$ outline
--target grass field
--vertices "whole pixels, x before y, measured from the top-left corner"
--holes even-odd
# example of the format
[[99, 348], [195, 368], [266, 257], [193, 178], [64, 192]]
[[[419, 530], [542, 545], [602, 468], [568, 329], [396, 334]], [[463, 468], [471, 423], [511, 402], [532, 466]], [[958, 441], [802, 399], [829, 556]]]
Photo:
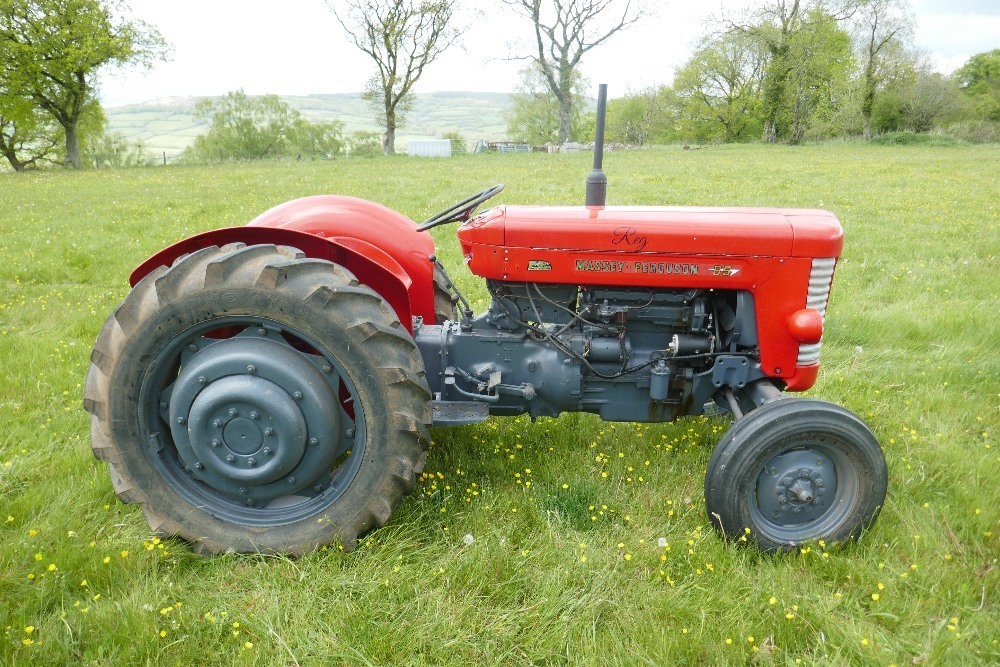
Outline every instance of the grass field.
[[[890, 472], [888, 501], [877, 524], [858, 544], [809, 546], [791, 554], [770, 556], [723, 542], [707, 521], [702, 498], [703, 469], [727, 422], [700, 418], [659, 425], [611, 424], [577, 414], [553, 420], [495, 419], [476, 426], [437, 430], [424, 476], [384, 529], [374, 532], [351, 554], [332, 548], [298, 559], [245, 556], [197, 557], [180, 541], [152, 537], [138, 507], [117, 502], [104, 465], [91, 457], [81, 397], [91, 345], [106, 316], [126, 293], [129, 270], [161, 246], [198, 231], [241, 223], [289, 198], [330, 191], [374, 199], [417, 220], [497, 181], [508, 185], [498, 199], [508, 203], [580, 203], [589, 155], [483, 155], [432, 161], [411, 158], [0, 175], [0, 665], [676, 665], [984, 665], [1000, 663], [1000, 484], [1000, 324], [1000, 146], [932, 148], [832, 144], [801, 148], [748, 146], [608, 154], [609, 203], [824, 207], [840, 216], [848, 238], [833, 290], [820, 382], [809, 394], [842, 404], [866, 418], [884, 446]], [[480, 310], [487, 301], [480, 282], [461, 267], [453, 227], [434, 230], [443, 258]]]

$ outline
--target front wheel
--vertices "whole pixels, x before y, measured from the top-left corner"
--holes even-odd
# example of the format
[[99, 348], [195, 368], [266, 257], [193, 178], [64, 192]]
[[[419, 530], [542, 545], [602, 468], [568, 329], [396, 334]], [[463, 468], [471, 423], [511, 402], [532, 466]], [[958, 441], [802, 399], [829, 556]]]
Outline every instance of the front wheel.
[[96, 342], [87, 381], [85, 405], [92, 414], [91, 435], [94, 456], [108, 462], [115, 491], [123, 501], [141, 503], [150, 526], [158, 533], [183, 537], [203, 554], [224, 551], [301, 553], [339, 538], [348, 549], [365, 532], [384, 523], [402, 496], [413, 488], [426, 454], [430, 399], [419, 351], [386, 302], [339, 265], [308, 258], [290, 247], [233, 245], [201, 249], [145, 276], [107, 321]]
[[844, 408], [818, 400], [782, 398], [752, 411], [734, 424], [717, 446], [707, 468], [705, 482], [706, 507], [713, 524], [730, 538], [739, 539], [745, 535], [765, 552], [785, 551], [812, 540], [839, 541], [856, 537], [874, 522], [886, 498], [887, 470], [883, 453], [875, 437], [861, 419]]

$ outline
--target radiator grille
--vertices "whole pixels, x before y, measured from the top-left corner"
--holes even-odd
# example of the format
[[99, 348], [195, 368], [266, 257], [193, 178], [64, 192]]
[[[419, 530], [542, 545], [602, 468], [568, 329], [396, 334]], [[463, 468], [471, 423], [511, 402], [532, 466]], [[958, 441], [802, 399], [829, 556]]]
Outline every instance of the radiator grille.
[[[809, 281], [806, 308], [817, 310], [823, 318], [825, 324], [825, 316], [837, 258], [813, 258]], [[806, 366], [818, 364], [822, 342], [812, 344], [800, 344], [798, 356], [796, 363], [799, 366]]]

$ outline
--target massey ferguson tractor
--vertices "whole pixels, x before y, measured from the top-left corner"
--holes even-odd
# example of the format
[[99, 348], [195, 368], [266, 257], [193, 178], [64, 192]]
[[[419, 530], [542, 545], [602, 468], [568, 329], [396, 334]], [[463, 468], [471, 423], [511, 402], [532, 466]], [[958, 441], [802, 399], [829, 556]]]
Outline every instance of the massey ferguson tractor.
[[[98, 334], [84, 391], [95, 457], [108, 463], [115, 492], [126, 503], [140, 503], [153, 531], [186, 539], [201, 553], [260, 551], [299, 554], [337, 540], [350, 550], [361, 535], [385, 524], [424, 466], [431, 427], [474, 424], [494, 415], [556, 416], [567, 411], [590, 412], [610, 421], [665, 422], [687, 415], [730, 413], [735, 422], [713, 451], [704, 479], [708, 518], [726, 537], [746, 537], [764, 551], [782, 551], [812, 540], [840, 541], [857, 536], [875, 520], [886, 496], [887, 470], [880, 446], [864, 421], [838, 405], [783, 394], [808, 390], [817, 380], [824, 316], [844, 233], [834, 214], [820, 210], [752, 208], [606, 207], [602, 162], [605, 92], [601, 86], [595, 160], [584, 206], [500, 206], [473, 214], [504, 186], [489, 187], [419, 224], [379, 204], [345, 196], [313, 196], [278, 205], [244, 226], [210, 231], [180, 241], [143, 262], [130, 276], [132, 289]], [[455, 222], [466, 266], [484, 281], [492, 300], [484, 313], [474, 314], [436, 257], [430, 228]]]

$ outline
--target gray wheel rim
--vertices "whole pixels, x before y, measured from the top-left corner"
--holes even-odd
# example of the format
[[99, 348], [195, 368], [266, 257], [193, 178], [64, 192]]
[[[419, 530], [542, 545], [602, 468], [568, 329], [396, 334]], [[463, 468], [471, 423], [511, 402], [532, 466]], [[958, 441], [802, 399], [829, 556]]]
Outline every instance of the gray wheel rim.
[[751, 517], [759, 532], [774, 542], [787, 544], [800, 543], [818, 536], [832, 533], [851, 515], [859, 500], [859, 476], [856, 466], [837, 444], [819, 437], [806, 442], [800, 441], [780, 451], [764, 463], [747, 491], [747, 499]]
[[237, 316], [208, 320], [178, 333], [161, 348], [149, 366], [139, 397], [141, 431], [149, 438], [151, 460], [168, 484], [188, 502], [223, 520], [258, 527], [285, 525], [315, 516], [336, 502], [346, 491], [359, 470], [365, 453], [366, 432], [364, 411], [351, 378], [337, 358], [316, 341], [294, 328], [267, 318]]

